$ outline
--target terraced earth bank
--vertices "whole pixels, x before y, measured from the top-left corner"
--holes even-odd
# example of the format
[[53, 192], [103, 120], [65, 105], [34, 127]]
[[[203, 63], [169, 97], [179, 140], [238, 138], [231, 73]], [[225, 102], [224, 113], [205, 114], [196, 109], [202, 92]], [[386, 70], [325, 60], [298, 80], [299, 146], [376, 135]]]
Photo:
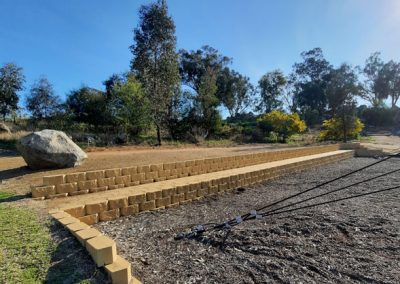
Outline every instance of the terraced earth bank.
[[[206, 223], [215, 221], [220, 222], [300, 191], [353, 170], [377, 161], [370, 158], [354, 158], [281, 178], [249, 188], [243, 188], [214, 199], [208, 199], [177, 208], [142, 214], [97, 224], [102, 232], [110, 236], [118, 242], [119, 253], [133, 264], [133, 274], [145, 283], [400, 283], [400, 189], [382, 193], [262, 219], [243, 223], [232, 230], [227, 240], [223, 242], [224, 234], [212, 232], [205, 234], [201, 240], [173, 240], [176, 234], [196, 224]], [[371, 177], [400, 167], [400, 158], [394, 158], [366, 170], [340, 180], [302, 197], [306, 197]], [[319, 201], [325, 201], [371, 190], [400, 185], [400, 174], [396, 173], [352, 188], [337, 194], [324, 197]]]

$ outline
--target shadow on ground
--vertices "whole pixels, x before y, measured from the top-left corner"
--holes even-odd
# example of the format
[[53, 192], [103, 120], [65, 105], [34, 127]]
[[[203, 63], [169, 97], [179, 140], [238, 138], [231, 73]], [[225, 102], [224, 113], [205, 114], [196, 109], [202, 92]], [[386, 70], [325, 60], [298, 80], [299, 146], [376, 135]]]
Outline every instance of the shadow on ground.
[[48, 271], [46, 278], [45, 283], [61, 283], [65, 284], [74, 283], [110, 283], [104, 270], [97, 268], [95, 264], [86, 250], [72, 235], [59, 224], [54, 221], [52, 221], [49, 226], [50, 232], [55, 243], [55, 248], [52, 255], [51, 260], [52, 265]]
[[29, 198], [31, 197], [31, 193], [27, 193], [29, 194], [19, 195], [13, 195], [8, 197], [2, 198], [0, 198], [0, 204], [3, 203], [8, 202], [12, 202], [17, 201], [23, 199]]

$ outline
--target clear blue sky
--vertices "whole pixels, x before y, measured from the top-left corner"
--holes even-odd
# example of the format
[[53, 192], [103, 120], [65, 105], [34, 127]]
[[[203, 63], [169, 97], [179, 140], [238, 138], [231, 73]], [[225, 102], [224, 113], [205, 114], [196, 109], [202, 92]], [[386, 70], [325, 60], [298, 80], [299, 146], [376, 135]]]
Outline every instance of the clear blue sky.
[[[218, 49], [223, 54], [233, 58], [233, 68], [251, 78], [252, 82], [256, 82], [265, 72], [278, 68], [288, 73], [293, 63], [300, 60], [299, 56], [300, 52], [321, 46], [327, 59], [335, 65], [346, 62], [356, 65], [361, 64], [373, 51], [381, 51], [384, 59], [400, 60], [400, 0], [217, 0], [168, 0], [169, 10], [175, 22], [177, 30], [178, 48], [196, 49], [206, 44]], [[96, 88], [103, 88], [102, 81], [113, 73], [128, 71], [131, 54], [128, 48], [133, 42], [132, 29], [138, 25], [138, 7], [151, 1], [127, 0], [110, 1], [102, 0], [1, 0], [0, 9], [0, 64], [14, 62], [23, 68], [27, 79], [25, 93], [36, 78], [45, 75], [52, 82], [57, 94], [64, 97], [67, 92], [84, 84]]]

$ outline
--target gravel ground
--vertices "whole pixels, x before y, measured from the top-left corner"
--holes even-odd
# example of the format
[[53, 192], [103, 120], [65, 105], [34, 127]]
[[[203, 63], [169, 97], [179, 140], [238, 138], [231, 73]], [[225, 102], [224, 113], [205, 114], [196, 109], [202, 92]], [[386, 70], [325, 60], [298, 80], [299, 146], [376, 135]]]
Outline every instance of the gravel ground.
[[[306, 171], [226, 194], [217, 198], [211, 198], [174, 209], [145, 213], [98, 224], [101, 231], [117, 241], [120, 254], [127, 258], [133, 265], [133, 274], [145, 283], [400, 283], [400, 190], [396, 190], [360, 198], [340, 202], [244, 223], [232, 230], [227, 240], [223, 243], [223, 234], [207, 232], [202, 240], [174, 240], [175, 235], [193, 225], [215, 221], [220, 222], [310, 187], [376, 161], [369, 158], [353, 158], [323, 167]], [[400, 159], [392, 159], [332, 184], [317, 192], [335, 188], [400, 167]], [[393, 186], [400, 185], [399, 173], [375, 180], [322, 200]]]

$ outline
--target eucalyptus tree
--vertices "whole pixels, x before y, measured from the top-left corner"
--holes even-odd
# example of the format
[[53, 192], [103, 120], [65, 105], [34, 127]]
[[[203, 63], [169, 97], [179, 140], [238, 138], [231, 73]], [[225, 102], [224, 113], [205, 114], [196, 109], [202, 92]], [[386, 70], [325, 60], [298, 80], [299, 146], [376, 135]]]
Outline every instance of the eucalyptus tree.
[[256, 110], [263, 113], [268, 113], [273, 110], [281, 108], [283, 104], [282, 99], [283, 94], [285, 90], [285, 87], [287, 83], [287, 80], [284, 74], [279, 70], [273, 70], [275, 71], [269, 72], [262, 76], [258, 83], [258, 89], [260, 98], [258, 103], [256, 106]]
[[35, 82], [32, 86], [28, 95], [26, 99], [26, 106], [27, 110], [31, 113], [33, 118], [38, 119], [46, 119], [52, 117], [58, 110], [60, 106], [60, 101], [59, 97], [55, 94], [53, 86], [46, 77], [42, 77]]
[[7, 63], [0, 68], [0, 113], [3, 117], [3, 120], [5, 120], [6, 116], [16, 111], [17, 111], [19, 99], [18, 94], [19, 91], [23, 90], [23, 85], [25, 81], [25, 78], [22, 72], [22, 68], [19, 67], [13, 63]]
[[166, 1], [160, 1], [142, 6], [139, 11], [140, 22], [138, 26], [134, 31], [134, 39], [135, 43], [130, 47], [133, 57], [131, 64], [131, 70], [141, 83], [143, 87], [150, 104], [152, 120], [156, 127], [158, 144], [161, 145], [161, 131], [165, 124], [168, 113], [169, 106], [177, 86], [180, 82], [178, 56], [176, 52], [176, 46], [175, 25], [173, 19], [169, 16]]

